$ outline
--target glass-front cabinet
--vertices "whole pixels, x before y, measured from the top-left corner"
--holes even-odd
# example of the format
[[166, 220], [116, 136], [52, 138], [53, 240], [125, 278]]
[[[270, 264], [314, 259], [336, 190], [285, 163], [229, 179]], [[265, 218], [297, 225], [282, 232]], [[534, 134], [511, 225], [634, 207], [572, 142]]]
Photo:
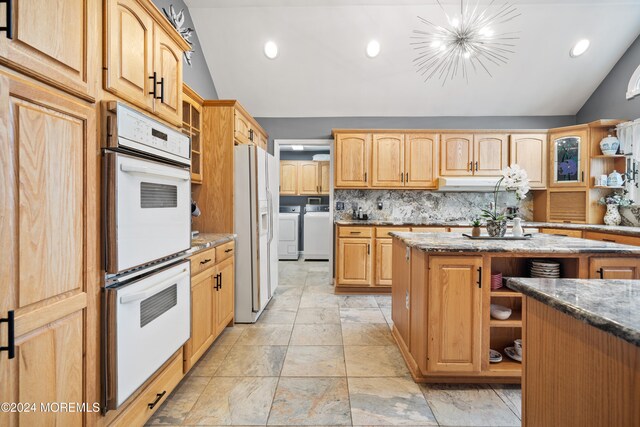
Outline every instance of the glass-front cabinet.
[[550, 135], [550, 141], [551, 145], [550, 154], [550, 187], [587, 187], [587, 173], [586, 169], [588, 158], [588, 130], [584, 129], [575, 131], [567, 131]]

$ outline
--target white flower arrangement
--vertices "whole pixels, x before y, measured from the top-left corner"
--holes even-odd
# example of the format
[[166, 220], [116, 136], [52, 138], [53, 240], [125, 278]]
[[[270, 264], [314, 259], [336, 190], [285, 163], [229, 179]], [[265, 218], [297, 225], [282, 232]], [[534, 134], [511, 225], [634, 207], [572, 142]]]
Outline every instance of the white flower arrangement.
[[497, 212], [497, 204], [498, 192], [503, 183], [505, 191], [511, 191], [515, 192], [518, 201], [522, 200], [530, 190], [529, 179], [526, 171], [517, 164], [513, 164], [505, 168], [502, 172], [502, 176], [494, 188], [494, 198], [493, 211], [483, 209], [481, 216], [493, 221], [503, 221], [507, 219], [504, 214]]

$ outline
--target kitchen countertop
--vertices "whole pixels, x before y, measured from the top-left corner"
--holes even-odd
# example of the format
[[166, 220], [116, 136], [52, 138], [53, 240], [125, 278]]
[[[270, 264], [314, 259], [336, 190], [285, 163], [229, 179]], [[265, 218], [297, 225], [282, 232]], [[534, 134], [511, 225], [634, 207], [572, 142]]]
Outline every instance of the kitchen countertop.
[[610, 333], [640, 348], [640, 280], [608, 280], [586, 279], [549, 279], [511, 278], [506, 281], [508, 287], [606, 332]]
[[[616, 226], [611, 226], [600, 224], [583, 224], [561, 223], [533, 222], [522, 221], [522, 226], [526, 228], [528, 227], [535, 228], [551, 228], [600, 232], [640, 237], [640, 227]], [[427, 227], [431, 226], [436, 227], [471, 227], [470, 221], [452, 221], [448, 222], [440, 221], [399, 221], [377, 220], [337, 220], [334, 224], [345, 226], [359, 225], [378, 226], [422, 226]]]
[[456, 233], [447, 233], [391, 232], [390, 235], [399, 239], [409, 246], [428, 253], [467, 252], [500, 252], [542, 254], [576, 254], [583, 253], [616, 254], [635, 254], [640, 255], [640, 247], [607, 242], [547, 234], [535, 233], [531, 239], [523, 240], [473, 240]]
[[221, 233], [201, 233], [191, 240], [191, 249], [187, 251], [187, 255], [189, 256], [206, 249], [217, 246], [235, 239], [236, 235], [235, 234]]

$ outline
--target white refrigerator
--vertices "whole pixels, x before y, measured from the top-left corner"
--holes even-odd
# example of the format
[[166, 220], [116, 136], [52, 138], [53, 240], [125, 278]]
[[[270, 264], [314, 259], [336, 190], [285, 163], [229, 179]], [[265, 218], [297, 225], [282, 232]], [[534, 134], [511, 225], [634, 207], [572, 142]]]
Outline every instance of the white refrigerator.
[[236, 244], [235, 283], [235, 322], [240, 323], [254, 323], [258, 318], [270, 300], [278, 284], [277, 225], [277, 213], [279, 209], [279, 168], [275, 158], [261, 148], [250, 145], [239, 145], [234, 147], [234, 231], [237, 235]]

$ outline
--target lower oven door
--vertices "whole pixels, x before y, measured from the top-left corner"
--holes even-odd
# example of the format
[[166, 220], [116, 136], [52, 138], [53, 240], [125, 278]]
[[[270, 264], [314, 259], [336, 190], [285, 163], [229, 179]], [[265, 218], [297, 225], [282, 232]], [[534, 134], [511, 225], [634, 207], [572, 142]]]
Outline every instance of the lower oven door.
[[183, 251], [190, 248], [191, 230], [191, 191], [189, 170], [163, 163], [114, 152], [105, 152], [106, 183], [107, 187], [105, 204], [106, 236], [106, 270], [108, 274], [119, 273]]
[[105, 288], [105, 302], [104, 358], [103, 364], [105, 377], [104, 400], [107, 409], [116, 409], [169, 359], [190, 337], [191, 306], [190, 301], [190, 262], [186, 260], [175, 265], [162, 269], [133, 282], [111, 288]]

